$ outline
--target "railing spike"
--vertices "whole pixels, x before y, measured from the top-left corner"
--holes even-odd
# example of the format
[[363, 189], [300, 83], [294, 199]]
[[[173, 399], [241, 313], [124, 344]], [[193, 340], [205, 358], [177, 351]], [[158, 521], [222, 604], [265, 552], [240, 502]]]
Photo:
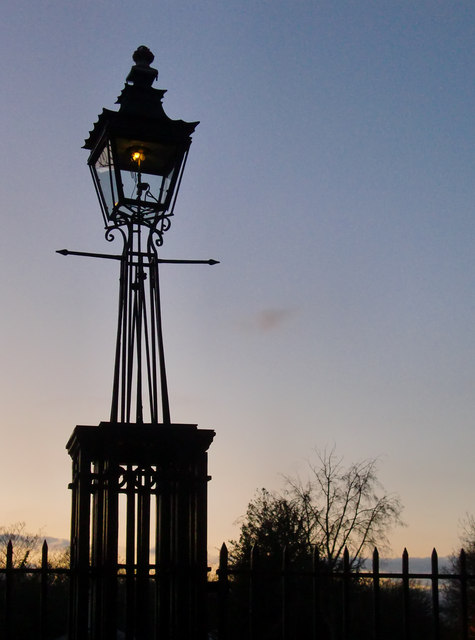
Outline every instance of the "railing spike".
[[11, 569], [13, 565], [13, 547], [12, 540], [10, 539], [7, 545], [7, 552], [6, 565], [7, 569]]
[[373, 572], [375, 573], [379, 572], [379, 552], [377, 548], [375, 546], [373, 553]]
[[350, 568], [350, 565], [349, 552], [347, 547], [345, 547], [343, 557], [343, 564], [344, 570], [345, 572], [349, 572]]
[[289, 552], [288, 547], [289, 546], [285, 545], [282, 548], [282, 568], [285, 572], [288, 569], [290, 557], [289, 559]]
[[223, 543], [220, 549], [220, 564], [223, 559], [226, 563], [228, 559], [228, 550], [226, 545], [223, 541]]
[[42, 547], [42, 568], [46, 568], [47, 567], [48, 559], [48, 545], [46, 540], [44, 540]]
[[313, 555], [313, 561], [314, 565], [317, 565], [319, 563], [320, 557], [319, 549], [317, 544], [313, 545], [313, 552], [312, 557]]
[[257, 545], [258, 544], [253, 544], [251, 548], [250, 555], [250, 561], [251, 569], [254, 568], [259, 559], [259, 549]]

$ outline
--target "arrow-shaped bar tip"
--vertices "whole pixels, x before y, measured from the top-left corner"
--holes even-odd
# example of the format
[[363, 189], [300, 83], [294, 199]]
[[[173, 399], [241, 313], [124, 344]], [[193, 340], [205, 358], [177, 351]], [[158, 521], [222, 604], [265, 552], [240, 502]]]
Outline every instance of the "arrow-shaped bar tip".
[[210, 259], [208, 262], [209, 265], [215, 265], [220, 263], [221, 262], [213, 259]]
[[57, 250], [56, 253], [58, 253], [62, 255], [66, 256], [70, 253], [69, 252], [67, 249], [63, 249], [61, 250]]

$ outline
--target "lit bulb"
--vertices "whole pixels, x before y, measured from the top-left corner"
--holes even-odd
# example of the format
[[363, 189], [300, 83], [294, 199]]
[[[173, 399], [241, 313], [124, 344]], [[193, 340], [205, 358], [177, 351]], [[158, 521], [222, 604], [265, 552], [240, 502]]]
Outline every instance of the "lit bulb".
[[131, 160], [136, 163], [137, 163], [140, 168], [141, 163], [145, 160], [145, 155], [143, 151], [141, 150], [136, 150], [131, 153]]

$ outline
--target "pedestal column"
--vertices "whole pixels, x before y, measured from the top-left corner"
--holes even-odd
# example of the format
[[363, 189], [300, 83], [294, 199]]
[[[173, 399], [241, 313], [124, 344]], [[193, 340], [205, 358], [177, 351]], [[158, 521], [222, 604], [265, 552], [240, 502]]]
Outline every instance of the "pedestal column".
[[71, 593], [70, 640], [115, 640], [118, 627], [129, 640], [206, 640], [207, 530], [207, 451], [214, 437], [214, 431], [199, 429], [194, 425], [103, 423], [98, 426], [77, 426], [66, 447], [73, 460], [71, 546]]

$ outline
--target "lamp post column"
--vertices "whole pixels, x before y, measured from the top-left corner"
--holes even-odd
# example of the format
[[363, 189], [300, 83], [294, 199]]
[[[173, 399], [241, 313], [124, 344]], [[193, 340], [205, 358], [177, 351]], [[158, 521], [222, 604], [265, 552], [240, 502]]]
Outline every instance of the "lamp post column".
[[[63, 251], [59, 252], [120, 260], [119, 305], [110, 421], [93, 426], [77, 425], [66, 446], [73, 462], [71, 548], [71, 591], [69, 640], [115, 640], [121, 631], [127, 640], [206, 640], [207, 536], [207, 453], [215, 434], [212, 429], [199, 429], [193, 424], [179, 424], [171, 422], [164, 354], [159, 283], [159, 251], [171, 220], [194, 129], [199, 124], [169, 119], [162, 107], [164, 91], [151, 87], [158, 74], [150, 65], [155, 57], [146, 47], [139, 47], [133, 56], [134, 64], [118, 99], [119, 111], [102, 110], [84, 145], [90, 152], [88, 162], [102, 211], [107, 240], [122, 239], [122, 248], [118, 255]], [[177, 260], [164, 262], [203, 262], [216, 265], [216, 261]]]

